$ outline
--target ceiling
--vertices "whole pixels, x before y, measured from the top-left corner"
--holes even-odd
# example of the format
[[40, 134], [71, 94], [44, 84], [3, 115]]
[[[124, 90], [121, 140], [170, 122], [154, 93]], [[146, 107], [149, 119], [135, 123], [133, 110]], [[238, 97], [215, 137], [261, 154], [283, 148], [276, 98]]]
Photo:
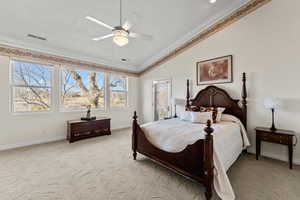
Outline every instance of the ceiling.
[[[45, 0], [41, 1], [33, 0], [6, 0], [1, 2], [0, 22], [1, 26], [0, 31], [0, 44], [5, 44], [64, 56], [135, 71], [141, 71], [150, 64], [169, 52], [179, 46], [209, 25], [250, 0], [218, 0], [213, 5], [207, 0], [123, 0], [123, 15], [124, 19], [128, 19], [133, 24], [132, 31], [149, 34], [153, 36], [153, 40], [151, 42], [140, 39], [131, 39], [128, 45], [120, 47], [113, 43], [111, 39], [96, 42], [91, 39], [93, 38], [111, 33], [110, 30], [89, 21], [85, 19], [85, 16], [90, 15], [112, 26], [117, 26], [119, 22], [119, 0], [87, 0], [83, 1], [65, 0]], [[47, 38], [45, 41], [29, 38], [27, 34], [32, 34]], [[125, 62], [121, 61], [122, 57], [128, 60]]]

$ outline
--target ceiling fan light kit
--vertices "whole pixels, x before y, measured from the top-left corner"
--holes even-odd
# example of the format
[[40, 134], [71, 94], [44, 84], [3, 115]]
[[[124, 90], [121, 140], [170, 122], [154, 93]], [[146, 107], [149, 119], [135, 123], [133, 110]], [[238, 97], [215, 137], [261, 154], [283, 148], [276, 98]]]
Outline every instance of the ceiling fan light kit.
[[115, 29], [112, 31], [113, 35], [113, 42], [120, 46], [123, 46], [129, 43], [129, 38], [128, 40], [129, 32], [125, 30], [121, 27], [117, 28], [119, 29]]

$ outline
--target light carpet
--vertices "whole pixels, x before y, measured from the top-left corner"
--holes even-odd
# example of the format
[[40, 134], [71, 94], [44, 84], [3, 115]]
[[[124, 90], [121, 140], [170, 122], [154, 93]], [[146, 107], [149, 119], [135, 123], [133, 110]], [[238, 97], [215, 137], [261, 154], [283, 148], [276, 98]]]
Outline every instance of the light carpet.
[[[193, 182], [164, 168], [144, 157], [138, 154], [138, 160], [133, 162], [131, 148], [131, 130], [114, 131], [111, 136], [104, 136], [77, 142], [72, 144], [64, 141], [0, 152], [0, 200], [205, 200], [203, 186]], [[300, 200], [300, 167], [296, 165], [294, 170], [289, 170], [287, 163], [266, 158], [256, 161], [254, 156], [249, 154], [243, 154], [231, 168], [228, 173], [238, 200]], [[213, 199], [218, 199], [215, 194]]]

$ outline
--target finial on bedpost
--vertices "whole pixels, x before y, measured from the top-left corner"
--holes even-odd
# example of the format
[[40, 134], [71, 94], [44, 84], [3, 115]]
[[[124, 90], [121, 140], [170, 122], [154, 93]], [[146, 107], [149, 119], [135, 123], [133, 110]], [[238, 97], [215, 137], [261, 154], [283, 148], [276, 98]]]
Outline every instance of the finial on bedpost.
[[187, 79], [187, 87], [186, 100], [186, 110], [189, 106], [190, 108], [190, 94], [189, 83], [189, 79]]
[[243, 118], [243, 122], [246, 129], [247, 129], [247, 95], [246, 80], [246, 74], [244, 71], [242, 78], [243, 83], [242, 92], [242, 102]]
[[208, 136], [212, 135], [211, 134], [214, 130], [215, 129], [211, 128], [211, 120], [208, 120], [207, 123], [207, 127], [204, 129]]
[[134, 121], [136, 121], [138, 117], [136, 113], [136, 111], [134, 111], [134, 116], [133, 117]]

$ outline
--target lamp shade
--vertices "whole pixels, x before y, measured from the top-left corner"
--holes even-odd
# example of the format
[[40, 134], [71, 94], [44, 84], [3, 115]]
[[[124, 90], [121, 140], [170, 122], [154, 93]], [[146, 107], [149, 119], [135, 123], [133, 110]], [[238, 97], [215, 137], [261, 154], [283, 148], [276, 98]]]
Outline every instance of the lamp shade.
[[265, 108], [270, 109], [277, 109], [281, 106], [281, 102], [279, 98], [275, 97], [268, 97], [264, 99], [264, 104]]
[[172, 104], [175, 105], [184, 105], [185, 101], [185, 100], [177, 98], [173, 97], [175, 98], [172, 98]]
[[178, 103], [178, 99], [174, 97], [172, 99], [172, 103], [173, 105], [177, 105]]

